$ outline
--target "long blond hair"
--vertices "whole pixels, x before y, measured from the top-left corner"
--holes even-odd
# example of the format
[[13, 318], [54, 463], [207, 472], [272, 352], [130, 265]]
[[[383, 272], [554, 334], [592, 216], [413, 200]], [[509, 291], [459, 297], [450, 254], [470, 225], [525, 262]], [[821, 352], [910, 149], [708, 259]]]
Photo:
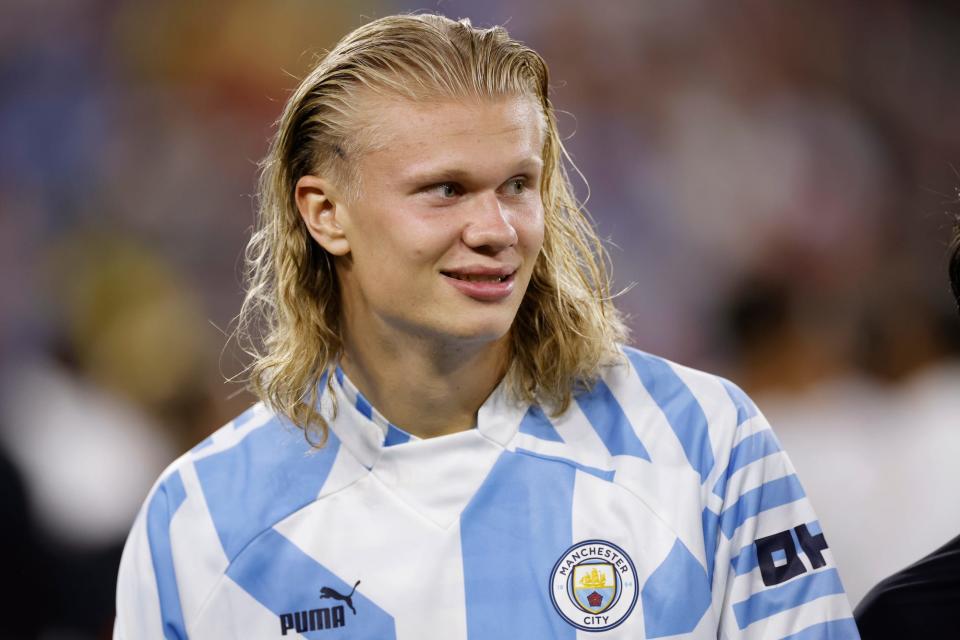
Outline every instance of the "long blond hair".
[[335, 368], [343, 349], [340, 297], [332, 258], [309, 236], [293, 196], [298, 178], [308, 174], [325, 175], [355, 194], [360, 188], [356, 158], [369, 140], [356, 130], [357, 95], [369, 92], [418, 100], [530, 96], [540, 105], [545, 127], [541, 191], [545, 220], [544, 243], [534, 267], [531, 282], [511, 329], [508, 387], [518, 400], [538, 401], [556, 412], [566, 410], [576, 389], [595, 381], [602, 366], [618, 356], [617, 344], [627, 336], [622, 319], [612, 303], [605, 251], [586, 213], [573, 194], [565, 164], [569, 159], [560, 139], [548, 92], [548, 69], [543, 59], [534, 50], [511, 38], [503, 28], [476, 29], [466, 20], [454, 21], [435, 14], [389, 16], [368, 23], [344, 37], [303, 80], [287, 102], [260, 172], [257, 225], [246, 250], [246, 292], [236, 332], [253, 360], [248, 370], [251, 390], [272, 409], [306, 430], [316, 430], [321, 445], [327, 437], [327, 424], [317, 409], [322, 377]]

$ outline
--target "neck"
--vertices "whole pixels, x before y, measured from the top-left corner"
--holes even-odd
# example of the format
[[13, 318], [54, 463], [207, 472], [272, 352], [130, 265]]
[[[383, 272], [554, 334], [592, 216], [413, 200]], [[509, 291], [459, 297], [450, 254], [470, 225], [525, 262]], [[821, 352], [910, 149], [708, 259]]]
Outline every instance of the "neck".
[[426, 340], [400, 345], [390, 340], [376, 339], [351, 340], [348, 334], [345, 341], [341, 366], [348, 377], [387, 420], [419, 438], [429, 438], [474, 428], [478, 410], [503, 378], [508, 364], [508, 337], [489, 343], [462, 345], [440, 344]]

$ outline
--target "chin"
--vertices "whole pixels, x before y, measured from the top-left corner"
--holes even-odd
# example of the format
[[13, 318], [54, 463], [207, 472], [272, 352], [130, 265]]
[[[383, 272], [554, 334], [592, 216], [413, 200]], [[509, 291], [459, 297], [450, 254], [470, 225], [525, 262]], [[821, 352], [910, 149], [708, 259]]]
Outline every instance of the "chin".
[[437, 333], [444, 336], [448, 339], [459, 342], [470, 343], [495, 342], [504, 338], [509, 333], [513, 320], [512, 316], [508, 319], [499, 318], [486, 320], [472, 319], [472, 321], [437, 328]]

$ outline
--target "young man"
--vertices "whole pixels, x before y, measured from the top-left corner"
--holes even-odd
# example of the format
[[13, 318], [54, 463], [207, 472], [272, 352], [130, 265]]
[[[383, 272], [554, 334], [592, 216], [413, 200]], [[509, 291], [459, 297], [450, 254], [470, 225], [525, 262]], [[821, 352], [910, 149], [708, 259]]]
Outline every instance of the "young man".
[[261, 327], [250, 378], [262, 401], [179, 460], [159, 480], [131, 533], [120, 573], [115, 638], [367, 638], [374, 639], [615, 638], [857, 638], [857, 632], [828, 546], [789, 462], [756, 407], [733, 384], [620, 345], [625, 332], [611, 299], [599, 241], [573, 197], [565, 173], [543, 59], [499, 29], [482, 30], [434, 15], [383, 17], [346, 36], [289, 99], [262, 172], [259, 226], [248, 249], [249, 290], [242, 314], [247, 327]]

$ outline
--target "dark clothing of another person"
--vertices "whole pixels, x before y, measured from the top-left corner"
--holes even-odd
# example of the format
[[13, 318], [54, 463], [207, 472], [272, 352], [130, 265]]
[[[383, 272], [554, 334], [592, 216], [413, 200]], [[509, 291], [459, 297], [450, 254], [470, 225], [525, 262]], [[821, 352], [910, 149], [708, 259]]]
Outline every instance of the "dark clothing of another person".
[[882, 581], [867, 594], [855, 610], [855, 618], [863, 640], [920, 638], [927, 639], [960, 639], [960, 535], [914, 564]]
[[0, 548], [4, 552], [0, 572], [5, 590], [0, 602], [0, 640], [34, 640], [38, 638], [110, 638], [115, 607], [116, 575], [122, 549], [122, 540], [95, 548], [76, 549], [59, 544], [32, 519], [26, 482], [10, 457], [0, 446]]
[[3, 449], [0, 446], [0, 547], [3, 551], [3, 567], [1, 572], [6, 593], [0, 601], [0, 637], [9, 640], [28, 640], [38, 637], [39, 621], [41, 617], [43, 602], [39, 588], [43, 575], [34, 527], [31, 518], [26, 490], [21, 475]]

